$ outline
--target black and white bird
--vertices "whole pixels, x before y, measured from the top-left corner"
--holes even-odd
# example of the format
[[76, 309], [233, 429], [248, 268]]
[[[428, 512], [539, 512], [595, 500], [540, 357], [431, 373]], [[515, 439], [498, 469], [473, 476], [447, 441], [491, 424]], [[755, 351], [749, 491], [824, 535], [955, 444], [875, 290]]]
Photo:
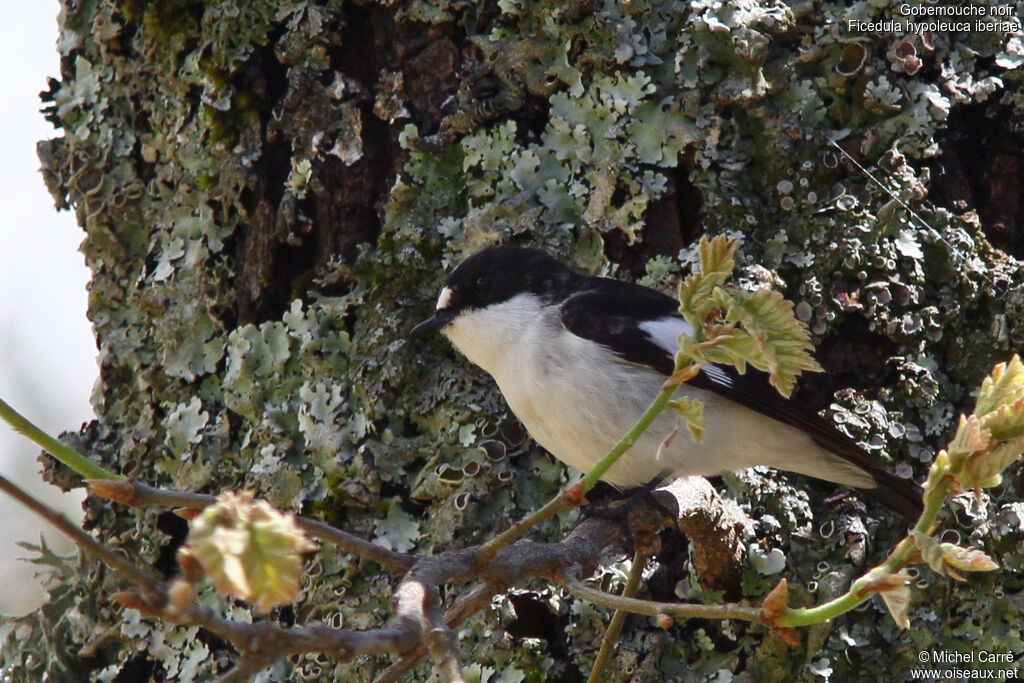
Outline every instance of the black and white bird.
[[[474, 254], [454, 269], [440, 293], [434, 315], [415, 327], [412, 334], [440, 331], [472, 362], [491, 374], [514, 413], [539, 444], [568, 465], [586, 472], [628, 431], [659, 391], [666, 376], [672, 372], [679, 334], [692, 332], [673, 298], [637, 284], [579, 274], [541, 250], [493, 245]], [[659, 447], [676, 427], [676, 416], [664, 412], [602, 479], [624, 489], [642, 485], [659, 476], [711, 475], [761, 464], [857, 488], [914, 520], [922, 509], [919, 490], [875, 465], [862, 448], [809, 408], [779, 394], [758, 370], [740, 374], [730, 366], [708, 365], [677, 393], [703, 401], [705, 428], [702, 442], [694, 441], [685, 427], [659, 455]]]

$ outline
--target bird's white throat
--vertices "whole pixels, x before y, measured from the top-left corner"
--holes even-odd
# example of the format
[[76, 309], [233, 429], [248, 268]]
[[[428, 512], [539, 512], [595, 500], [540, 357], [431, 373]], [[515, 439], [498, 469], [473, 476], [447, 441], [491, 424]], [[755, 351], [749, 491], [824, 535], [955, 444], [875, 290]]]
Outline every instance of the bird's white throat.
[[[515, 355], [524, 335], [542, 314], [540, 301], [533, 295], [524, 293], [515, 296], [503, 302], [461, 312], [441, 332], [472, 362], [496, 377], [502, 374], [510, 360], [510, 355]], [[439, 309], [444, 298], [452, 296], [446, 287], [441, 293]]]

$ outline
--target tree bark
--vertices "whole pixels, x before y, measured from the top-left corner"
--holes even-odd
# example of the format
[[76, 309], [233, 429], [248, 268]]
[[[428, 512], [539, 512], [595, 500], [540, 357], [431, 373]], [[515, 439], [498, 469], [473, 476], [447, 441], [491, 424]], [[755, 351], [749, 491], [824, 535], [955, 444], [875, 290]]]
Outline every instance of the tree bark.
[[[997, 30], [955, 34], [850, 30], [848, 19], [890, 20], [896, 11], [837, 3], [592, 1], [198, 2], [63, 2], [60, 76], [45, 95], [48, 116], [64, 135], [39, 144], [44, 177], [59, 206], [73, 206], [82, 227], [101, 377], [95, 396], [96, 420], [64, 437], [105, 465], [154, 485], [190, 491], [251, 488], [281, 508], [315, 516], [398, 550], [443, 550], [481, 541], [549, 499], [566, 480], [564, 470], [524, 437], [491, 382], [441, 342], [407, 342], [409, 328], [429, 313], [446, 270], [480, 246], [495, 241], [543, 246], [587, 271], [634, 279], [672, 291], [702, 233], [739, 234], [742, 282], [780, 286], [814, 332], [825, 373], [803, 384], [803, 398], [830, 412], [902, 476], [920, 479], [983, 375], [1024, 343], [1024, 291], [1018, 218], [1022, 116], [1020, 40]], [[810, 633], [805, 648], [789, 649], [756, 626], [689, 621], [664, 631], [645, 620], [629, 620], [610, 681], [689, 680], [723, 669], [767, 680], [811, 680], [829, 669], [835, 680], [882, 680], [916, 665], [919, 650], [1020, 652], [1021, 474], [1015, 471], [977, 510], [966, 502], [949, 520], [1008, 569], [953, 587], [922, 569], [907, 633], [872, 606]], [[224, 672], [232, 652], [205, 632], [144, 620], [109, 603], [118, 578], [85, 560], [52, 558], [51, 600], [4, 635], [3, 670], [17, 680], [193, 680]], [[880, 560], [904, 531], [901, 521], [823, 484], [768, 471], [725, 476], [721, 495], [736, 498], [756, 522], [751, 542], [784, 551], [788, 583], [827, 600], [832, 580]], [[463, 663], [485, 679], [583, 681], [609, 615], [543, 584], [531, 583], [515, 599], [469, 620], [458, 634]], [[382, 626], [395, 579], [378, 568], [325, 549], [311, 561], [309, 585], [298, 603], [265, 617], [283, 623]], [[168, 511], [133, 512], [90, 498], [85, 525], [96, 535], [170, 574], [187, 525]], [[671, 537], [649, 594], [658, 599], [713, 597], [690, 576], [686, 540]], [[390, 664], [382, 658], [341, 663], [310, 658], [277, 662], [272, 680], [295, 676], [367, 681]], [[759, 599], [778, 579], [744, 565], [741, 592]], [[575, 521], [564, 515], [534, 536], [543, 541], [564, 538]], [[613, 555], [597, 574], [609, 588], [622, 580]], [[66, 484], [69, 475], [49, 465], [47, 477]]]

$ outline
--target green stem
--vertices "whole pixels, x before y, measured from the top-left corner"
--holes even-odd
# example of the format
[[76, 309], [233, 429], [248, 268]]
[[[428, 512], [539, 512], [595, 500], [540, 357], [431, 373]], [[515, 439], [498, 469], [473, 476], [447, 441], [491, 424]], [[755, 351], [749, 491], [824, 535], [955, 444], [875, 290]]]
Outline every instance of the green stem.
[[[815, 607], [798, 609], [790, 609], [781, 617], [775, 621], [774, 625], [781, 627], [805, 626], [825, 622], [856, 607], [871, 597], [872, 591], [862, 592], [856, 590], [857, 581], [853, 581], [849, 591], [835, 599]], [[928, 533], [948, 495], [951, 484], [950, 479], [942, 479], [933, 487], [925, 491], [924, 497], [925, 507], [913, 530], [922, 533]], [[888, 573], [895, 573], [901, 570], [917, 551], [916, 545], [910, 536], [900, 542], [885, 561], [883, 566]]]
[[858, 594], [847, 592], [837, 598], [818, 606], [798, 609], [788, 609], [785, 614], [774, 622], [773, 626], [786, 627], [806, 626], [825, 622], [841, 614], [853, 609], [869, 598], [872, 593]]
[[596, 604], [619, 610], [656, 617], [663, 614], [679, 619], [688, 619], [697, 618], [715, 620], [735, 619], [758, 623], [764, 622], [762, 608], [732, 603], [718, 604], [668, 603], [612, 595], [588, 586], [576, 577], [564, 571], [561, 576], [555, 579], [569, 591], [572, 595]]
[[25, 436], [51, 455], [87, 479], [122, 479], [123, 477], [98, 465], [68, 446], [47, 434], [21, 415], [0, 398], [0, 417], [9, 424], [16, 431]]
[[[477, 559], [478, 563], [485, 564], [490, 561], [499, 550], [510, 544], [527, 530], [539, 523], [552, 517], [562, 510], [578, 504], [584, 494], [593, 488], [602, 477], [618, 460], [624, 453], [632, 447], [660, 413], [664, 411], [681, 382], [673, 376], [663, 386], [661, 391], [625, 436], [612, 447], [585, 476], [581, 481], [558, 494], [541, 509], [525, 518], [479, 548]], [[700, 366], [690, 367], [695, 372]]]
[[[925, 507], [920, 518], [914, 527], [913, 531], [929, 534], [941, 508], [948, 496], [951, 485], [951, 480], [947, 478], [941, 480], [932, 488], [925, 491], [924, 495]], [[905, 538], [891, 553], [885, 564], [886, 569], [891, 572], [895, 572], [904, 567], [917, 548], [911, 538]]]
[[618, 460], [626, 451], [630, 449], [664, 409], [678, 388], [678, 384], [665, 385], [652, 403], [622, 439], [614, 445], [608, 453], [591, 469], [583, 479], [584, 487], [584, 492], [589, 491]]

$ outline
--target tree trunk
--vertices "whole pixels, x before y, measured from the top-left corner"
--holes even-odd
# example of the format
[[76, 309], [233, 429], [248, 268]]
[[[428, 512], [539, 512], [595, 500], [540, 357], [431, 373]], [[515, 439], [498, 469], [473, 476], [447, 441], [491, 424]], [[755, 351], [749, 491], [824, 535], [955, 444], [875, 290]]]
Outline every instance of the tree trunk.
[[[107, 466], [154, 485], [193, 491], [251, 488], [281, 508], [312, 515], [400, 550], [431, 552], [479, 542], [549, 499], [566, 481], [564, 469], [525, 438], [491, 381], [440, 341], [408, 342], [407, 331], [430, 312], [446, 271], [483, 244], [501, 242], [542, 246], [584, 269], [670, 289], [693, 259], [697, 236], [727, 232], [739, 236], [742, 282], [780, 287], [813, 331], [826, 372], [803, 383], [803, 398], [833, 413], [901, 476], [921, 479], [984, 374], [1024, 342], [1024, 284], [1019, 210], [1022, 136], [1021, 42], [1004, 32], [926, 33], [850, 28], [847, 21], [900, 19], [896, 9], [826, 3], [621, 1], [193, 2], [66, 2], [60, 16], [62, 72], [45, 97], [62, 137], [39, 143], [44, 176], [59, 206], [73, 207], [86, 234], [82, 249], [93, 272], [89, 312], [98, 342], [101, 380], [94, 397], [97, 419], [66, 439]], [[883, 680], [917, 665], [920, 650], [1021, 652], [1022, 478], [1017, 471], [976, 508], [967, 499], [946, 522], [999, 559], [1005, 570], [952, 586], [921, 568], [907, 632], [872, 605], [806, 633], [804, 647], [790, 648], [757, 626], [689, 621], [663, 631], [646, 619], [629, 619], [609, 681], [696, 680], [723, 670], [767, 680]], [[53, 559], [50, 601], [5, 634], [3, 670], [17, 680], [193, 680], [226, 671], [233, 651], [205, 632], [146, 620], [109, 602], [119, 578], [86, 559]], [[830, 500], [834, 487], [769, 471], [725, 476], [722, 491], [749, 509], [758, 546], [786, 553], [785, 577], [821, 602], [886, 553], [905, 527], [872, 504]], [[459, 633], [463, 664], [483, 680], [582, 681], [590, 668], [608, 613], [535, 581], [468, 622]], [[296, 605], [267, 616], [284, 624], [321, 622], [365, 629], [386, 623], [393, 575], [326, 547], [311, 560], [308, 586]], [[130, 510], [91, 497], [85, 524], [94, 534], [170, 575], [188, 525], [167, 510]], [[686, 540], [666, 533], [660, 564], [643, 595], [662, 600], [713, 598], [689, 576]], [[343, 663], [312, 657], [277, 662], [271, 679], [369, 680], [389, 664], [383, 657]], [[733, 597], [760, 598], [778, 579], [746, 566]], [[569, 514], [535, 533], [537, 538], [561, 539], [576, 519]], [[617, 555], [600, 572], [605, 586], [622, 585]], [[508, 453], [496, 463], [480, 448], [487, 441], [504, 441]], [[232, 615], [242, 610], [209, 593], [204, 598]], [[47, 477], [67, 485], [68, 473], [50, 467]]]

